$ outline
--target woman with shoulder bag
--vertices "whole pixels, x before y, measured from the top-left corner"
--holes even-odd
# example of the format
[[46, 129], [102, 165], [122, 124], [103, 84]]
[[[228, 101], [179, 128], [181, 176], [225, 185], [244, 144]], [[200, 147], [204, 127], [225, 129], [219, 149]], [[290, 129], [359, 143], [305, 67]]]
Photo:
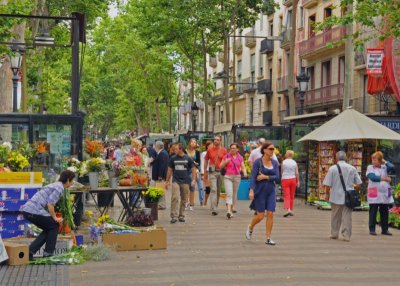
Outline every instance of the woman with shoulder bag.
[[226, 197], [227, 217], [229, 219], [233, 216], [232, 213], [236, 213], [236, 210], [234, 209], [237, 199], [237, 194], [241, 179], [241, 170], [246, 178], [247, 176], [243, 157], [239, 153], [239, 145], [236, 143], [232, 143], [230, 146], [230, 152], [224, 156], [222, 162], [221, 160], [220, 168], [226, 170], [224, 177], [224, 184], [226, 193]]
[[391, 179], [388, 175], [388, 171], [394, 170], [394, 164], [387, 162], [383, 159], [383, 153], [379, 151], [372, 154], [372, 164], [367, 167], [366, 175], [368, 178], [368, 192], [369, 214], [369, 227], [370, 235], [376, 235], [375, 229], [376, 223], [376, 217], [379, 208], [380, 216], [380, 220], [382, 231], [382, 235], [393, 235], [388, 230], [388, 225], [389, 205], [394, 202], [390, 185]]
[[273, 224], [273, 219], [276, 206], [276, 199], [275, 184], [279, 179], [279, 163], [275, 160], [273, 160], [273, 156], [275, 148], [272, 142], [265, 142], [261, 147], [261, 152], [263, 156], [255, 161], [252, 168], [250, 190], [249, 198], [254, 200], [253, 201], [251, 206], [257, 211], [246, 231], [246, 239], [250, 241], [255, 225], [256, 225], [263, 220], [264, 216], [267, 218], [266, 223], [266, 239], [265, 243], [268, 245], [275, 245], [275, 242], [271, 239], [271, 235]]
[[[197, 150], [197, 143], [196, 139], [192, 138], [191, 138], [189, 142], [189, 145], [186, 152], [189, 157], [193, 159], [195, 166], [197, 170], [196, 181], [198, 189], [200, 205], [203, 205], [204, 200], [204, 196], [203, 183], [200, 176], [199, 171], [201, 160], [201, 155], [199, 150]], [[189, 202], [190, 204], [189, 210], [193, 211], [194, 204], [195, 186], [190, 186]]]

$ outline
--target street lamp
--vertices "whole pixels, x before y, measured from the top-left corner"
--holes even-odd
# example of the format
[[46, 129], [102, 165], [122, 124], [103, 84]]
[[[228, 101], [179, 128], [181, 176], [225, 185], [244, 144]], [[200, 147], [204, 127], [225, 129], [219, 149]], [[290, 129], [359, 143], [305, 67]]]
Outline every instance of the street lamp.
[[296, 79], [299, 84], [299, 88], [300, 104], [300, 110], [299, 114], [302, 115], [304, 112], [304, 108], [305, 92], [306, 92], [308, 87], [308, 83], [310, 79], [310, 77], [305, 71], [305, 67], [301, 67], [301, 71], [299, 75], [295, 77], [297, 78]]
[[11, 48], [12, 54], [10, 58], [11, 62], [11, 67], [13, 74], [13, 79], [12, 77], [13, 83], [13, 112], [17, 112], [17, 90], [19, 77], [18, 73], [21, 67], [22, 58], [22, 54], [23, 50], [15, 44], [14, 44], [9, 48]]
[[196, 122], [198, 114], [199, 107], [197, 106], [196, 102], [193, 102], [192, 107], [191, 105], [192, 117], [193, 132], [196, 132]]

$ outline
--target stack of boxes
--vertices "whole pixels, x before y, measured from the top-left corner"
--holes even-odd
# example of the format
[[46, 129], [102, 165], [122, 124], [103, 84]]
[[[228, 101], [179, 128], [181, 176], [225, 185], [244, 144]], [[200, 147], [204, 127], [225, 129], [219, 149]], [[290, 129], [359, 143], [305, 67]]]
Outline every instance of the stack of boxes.
[[38, 192], [38, 188], [12, 188], [8, 187], [6, 188], [0, 187], [0, 237], [3, 239], [21, 236], [25, 235], [24, 234], [25, 226], [28, 222], [24, 217], [19, 211], [20, 207], [26, 203], [26, 201], [33, 197], [34, 194]]

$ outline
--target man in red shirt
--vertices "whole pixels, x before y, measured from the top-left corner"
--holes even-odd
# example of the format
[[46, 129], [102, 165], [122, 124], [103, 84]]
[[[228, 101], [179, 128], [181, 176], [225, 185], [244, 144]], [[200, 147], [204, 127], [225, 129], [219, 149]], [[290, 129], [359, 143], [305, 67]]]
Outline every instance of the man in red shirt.
[[205, 180], [209, 179], [210, 183], [211, 192], [210, 193], [210, 202], [211, 207], [212, 215], [216, 216], [218, 214], [216, 210], [217, 210], [219, 199], [223, 178], [223, 177], [220, 173], [220, 165], [223, 158], [227, 153], [227, 150], [221, 146], [221, 136], [215, 136], [213, 146], [209, 148], [207, 152], [205, 157], [204, 168], [204, 178]]

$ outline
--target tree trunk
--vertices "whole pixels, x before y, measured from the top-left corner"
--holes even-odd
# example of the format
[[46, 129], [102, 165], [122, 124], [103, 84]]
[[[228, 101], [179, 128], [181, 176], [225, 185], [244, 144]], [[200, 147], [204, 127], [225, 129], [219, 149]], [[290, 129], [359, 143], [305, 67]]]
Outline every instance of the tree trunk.
[[157, 128], [157, 132], [160, 132], [162, 129], [161, 122], [160, 113], [158, 99], [155, 102], [155, 110], [156, 114]]
[[[353, 62], [354, 58], [353, 53], [353, 44], [351, 35], [353, 34], [353, 24], [352, 22], [346, 25], [346, 33], [348, 36], [345, 43], [345, 76], [344, 89], [343, 98], [342, 111], [346, 110], [349, 106], [350, 102], [350, 96], [353, 92], [352, 87], [353, 89], [353, 81], [352, 77], [353, 73]], [[353, 5], [349, 4], [347, 8], [349, 12], [353, 14]]]
[[138, 134], [143, 134], [143, 128], [141, 120], [138, 112], [135, 111], [137, 110], [133, 110], [135, 119], [136, 119], [136, 122], [138, 130]]
[[293, 0], [293, 6], [291, 18], [291, 22], [290, 45], [289, 63], [288, 72], [288, 90], [289, 108], [290, 116], [294, 116], [296, 112], [295, 103], [295, 93], [294, 89], [295, 85], [294, 68], [295, 62], [295, 56], [296, 34], [296, 22], [297, 14], [298, 0]]
[[[194, 92], [195, 94], [194, 85], [194, 56], [191, 60], [191, 102], [190, 102], [192, 107], [194, 103]], [[189, 129], [193, 130], [195, 129], [195, 125], [194, 127], [195, 122], [194, 117], [191, 111], [191, 128]]]
[[229, 102], [229, 32], [225, 32], [224, 43], [224, 69], [226, 77], [223, 79], [224, 89], [225, 107], [226, 123], [230, 123], [231, 122]]
[[203, 130], [207, 132], [208, 130], [209, 123], [208, 110], [208, 86], [207, 67], [207, 49], [205, 41], [204, 32], [202, 32], [202, 37], [203, 57], [203, 92], [204, 112], [204, 126]]

